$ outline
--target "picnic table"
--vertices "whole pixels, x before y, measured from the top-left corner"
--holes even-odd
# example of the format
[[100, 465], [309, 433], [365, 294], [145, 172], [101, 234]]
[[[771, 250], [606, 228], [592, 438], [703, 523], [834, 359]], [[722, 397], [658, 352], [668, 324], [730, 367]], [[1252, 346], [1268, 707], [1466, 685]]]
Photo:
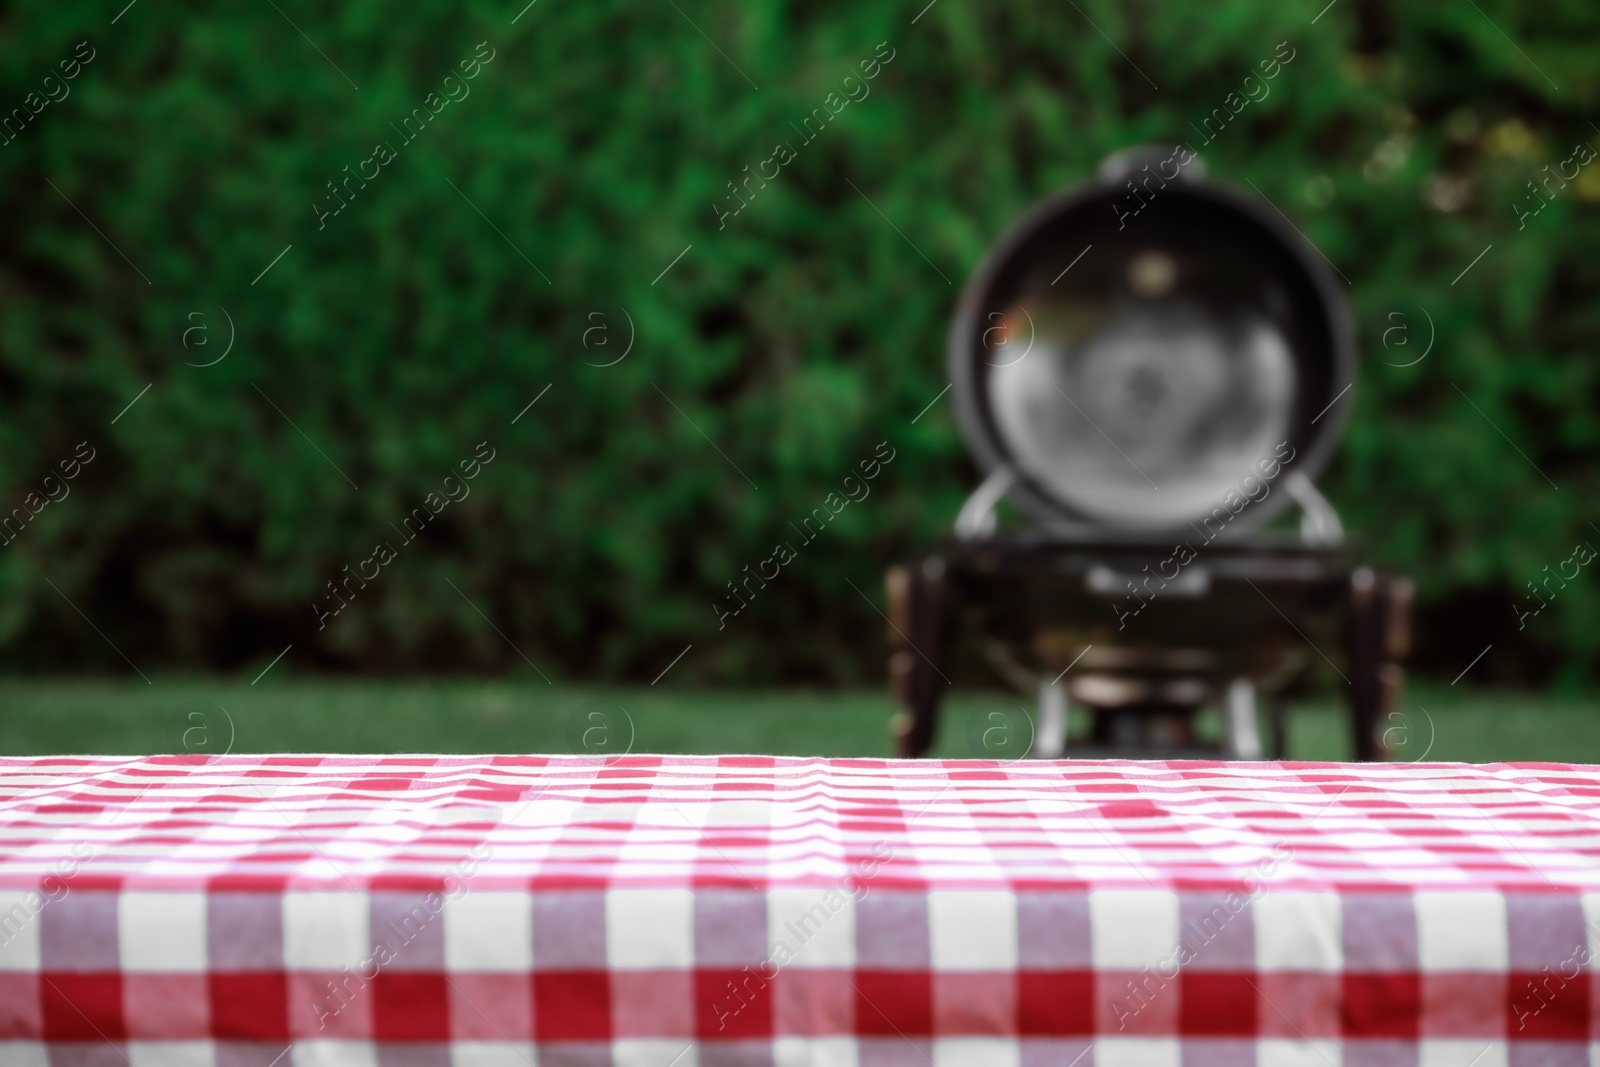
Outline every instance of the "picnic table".
[[1407, 764], [819, 759], [742, 756], [224, 756], [0, 758], [0, 1063], [189, 1067], [492, 1065], [933, 1065], [937, 1067], [1526, 1067], [1600, 1062], [1594, 958], [1600, 954], [1600, 767], [1546, 764]]

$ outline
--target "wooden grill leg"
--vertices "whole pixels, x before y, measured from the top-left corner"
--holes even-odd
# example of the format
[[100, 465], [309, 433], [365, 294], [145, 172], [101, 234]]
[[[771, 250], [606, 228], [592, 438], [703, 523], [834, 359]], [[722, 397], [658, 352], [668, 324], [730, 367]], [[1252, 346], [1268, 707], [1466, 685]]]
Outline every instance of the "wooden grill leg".
[[937, 667], [943, 650], [945, 585], [943, 560], [932, 558], [921, 563], [892, 567], [886, 575], [888, 607], [889, 674], [892, 691], [902, 708], [892, 726], [900, 756], [911, 758], [924, 756], [935, 740], [939, 705], [945, 683]]
[[1397, 706], [1405, 675], [1399, 664], [1409, 653], [1411, 637], [1411, 609], [1414, 587], [1409, 578], [1375, 574], [1370, 568], [1360, 567], [1351, 574], [1347, 626], [1347, 648], [1350, 671], [1350, 702], [1355, 758], [1360, 761], [1379, 760], [1388, 757], [1384, 728], [1390, 712]]
[[1287, 703], [1282, 698], [1274, 697], [1269, 701], [1268, 710], [1269, 759], [1284, 760], [1288, 759], [1289, 740], [1288, 713]]

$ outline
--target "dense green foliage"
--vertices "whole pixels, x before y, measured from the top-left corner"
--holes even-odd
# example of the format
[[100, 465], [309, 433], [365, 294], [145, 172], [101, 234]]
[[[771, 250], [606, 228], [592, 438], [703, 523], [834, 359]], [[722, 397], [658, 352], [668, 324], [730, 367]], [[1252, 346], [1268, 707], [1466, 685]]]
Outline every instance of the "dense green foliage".
[[[0, 151], [0, 492], [13, 508], [85, 440], [96, 458], [0, 552], [0, 653], [12, 667], [94, 666], [159, 665], [259, 666], [291, 642], [290, 663], [367, 669], [538, 668], [551, 678], [654, 677], [689, 643], [669, 680], [878, 678], [882, 622], [873, 607], [884, 563], [937, 543], [975, 477], [944, 399], [914, 423], [943, 387], [943, 335], [960, 282], [1015, 213], [1129, 143], [1178, 141], [1285, 40], [1296, 58], [1202, 153], [1217, 177], [1259, 186], [1349, 277], [1364, 363], [1345, 447], [1323, 484], [1372, 557], [1418, 575], [1424, 597], [1422, 657], [1449, 673], [1493, 640], [1476, 677], [1592, 671], [1600, 596], [1586, 571], [1519, 634], [1512, 599], [1595, 531], [1596, 368], [1600, 166], [1589, 165], [1522, 229], [1513, 206], [1582, 139], [1600, 145], [1600, 9], [1581, 0], [1535, 4], [1321, 1], [933, 3], [640, 3], [433, 4], [137, 4], [126, 10], [25, 0], [0, 15], [0, 108], [20, 107], [83, 39], [95, 58]], [[865, 501], [851, 505], [721, 632], [712, 602], [882, 442], [895, 450]], [[395, 527], [486, 440], [495, 459], [409, 544]], [[319, 631], [328, 582], [388, 541], [396, 557]], [[463, 60], [494, 57], [408, 144], [399, 125]], [[876, 54], [893, 56], [813, 142], [795, 128]], [[795, 156], [731, 218], [728, 182], [767, 165], [780, 142]], [[346, 169], [377, 175], [334, 217], [330, 183]]]

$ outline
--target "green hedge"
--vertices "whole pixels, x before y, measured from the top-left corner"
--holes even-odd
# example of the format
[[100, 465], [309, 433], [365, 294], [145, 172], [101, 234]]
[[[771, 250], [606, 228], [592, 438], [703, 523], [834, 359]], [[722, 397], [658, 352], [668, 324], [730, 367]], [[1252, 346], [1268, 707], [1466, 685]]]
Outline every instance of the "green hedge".
[[[938, 542], [975, 477], [944, 398], [912, 425], [944, 385], [943, 338], [957, 289], [988, 243], [1022, 209], [1128, 143], [1179, 141], [1285, 41], [1295, 58], [1203, 153], [1216, 176], [1259, 185], [1350, 278], [1364, 369], [1344, 450], [1323, 484], [1374, 558], [1418, 575], [1425, 602], [1422, 662], [1449, 673], [1493, 640], [1474, 677], [1589, 673], [1600, 598], [1585, 572], [1519, 634], [1512, 597], [1595, 532], [1596, 372], [1599, 166], [1588, 166], [1521, 230], [1512, 205], [1581, 139], [1597, 145], [1600, 11], [1582, 1], [1465, 4], [1238, 0], [1202, 5], [1116, 0], [854, 4], [609, 3], [329, 4], [67, 6], [28, 0], [0, 15], [0, 107], [56, 96], [0, 147], [0, 475], [6, 506], [19, 506], [84, 441], [96, 457], [0, 551], [0, 653], [12, 669], [107, 669], [186, 667], [253, 668], [292, 642], [289, 665], [366, 670], [512, 669], [552, 676], [653, 678], [689, 643], [670, 680], [872, 679], [881, 675], [881, 567]], [[896, 457], [753, 601], [719, 631], [716, 600], [883, 443]], [[411, 540], [396, 528], [484, 444], [496, 457]], [[318, 609], [346, 568], [378, 575], [318, 630]], [[728, 182], [778, 171], [735, 216]], [[94, 57], [63, 84], [61, 66], [85, 40]], [[337, 216], [329, 182], [360, 172]], [[814, 109], [839, 113], [808, 140], [801, 130]]]

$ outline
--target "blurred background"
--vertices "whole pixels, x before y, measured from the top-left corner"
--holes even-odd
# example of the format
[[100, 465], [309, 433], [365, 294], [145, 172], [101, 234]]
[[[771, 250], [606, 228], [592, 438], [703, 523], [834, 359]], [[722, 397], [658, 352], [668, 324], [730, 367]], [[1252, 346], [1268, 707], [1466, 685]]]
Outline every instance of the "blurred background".
[[[1344, 444], [1320, 481], [1367, 560], [1416, 578], [1419, 604], [1401, 757], [1481, 759], [1600, 759], [1594, 692], [1600, 600], [1591, 574], [1541, 586], [1585, 542], [1598, 546], [1600, 270], [1600, 8], [1573, 0], [1127, 2], [733, 5], [714, 0], [470, 3], [51, 4], [28, 0], [1, 15], [0, 420], [0, 751], [172, 751], [203, 716], [208, 749], [577, 750], [753, 751], [887, 754], [883, 568], [938, 546], [978, 477], [945, 396], [945, 335], [959, 288], [992, 240], [1024, 209], [1129, 144], [1192, 145], [1217, 179], [1260, 190], [1347, 278], [1362, 365]], [[734, 617], [728, 591], [863, 461], [892, 454], [876, 479]], [[1335, 759], [1347, 750], [1332, 690], [1312, 683], [1290, 733], [1295, 755]], [[962, 717], [1027, 704], [971, 659], [938, 753], [965, 756]], [[1264, 95], [1244, 101], [1243, 79], [1282, 60]]]

